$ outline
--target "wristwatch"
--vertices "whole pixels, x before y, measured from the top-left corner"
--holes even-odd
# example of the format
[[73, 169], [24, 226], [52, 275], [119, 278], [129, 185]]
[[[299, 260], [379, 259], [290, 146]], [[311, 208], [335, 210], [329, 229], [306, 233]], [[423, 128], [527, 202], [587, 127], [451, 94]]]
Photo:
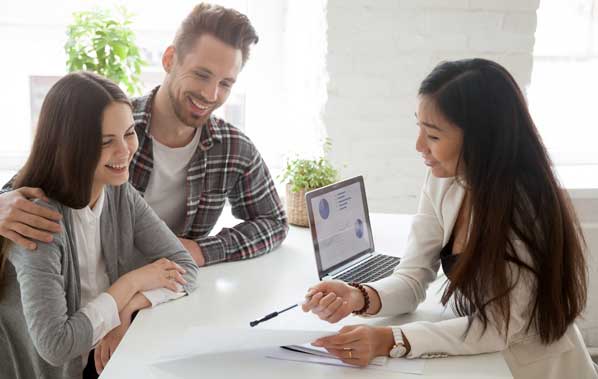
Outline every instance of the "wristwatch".
[[397, 358], [404, 357], [407, 353], [407, 348], [404, 342], [403, 338], [403, 334], [400, 328], [392, 328], [395, 344], [389, 352], [389, 356], [392, 358]]

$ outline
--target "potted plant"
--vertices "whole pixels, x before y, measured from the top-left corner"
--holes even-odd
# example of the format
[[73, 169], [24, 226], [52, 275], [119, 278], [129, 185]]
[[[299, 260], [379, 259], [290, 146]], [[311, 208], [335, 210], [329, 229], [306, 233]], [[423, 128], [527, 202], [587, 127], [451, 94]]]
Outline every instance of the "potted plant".
[[81, 70], [92, 71], [111, 79], [120, 85], [131, 95], [137, 95], [141, 93], [141, 83], [140, 78], [141, 68], [145, 63], [135, 42], [135, 34], [131, 27], [131, 15], [123, 6], [114, 8], [114, 12], [108, 9], [98, 9], [73, 13], [73, 21], [67, 28], [67, 41], [65, 45], [65, 49], [67, 56], [67, 70], [71, 72]]
[[331, 184], [337, 181], [338, 177], [338, 172], [325, 157], [321, 157], [316, 159], [304, 159], [298, 158], [287, 160], [285, 168], [279, 177], [280, 181], [286, 184], [286, 204], [289, 223], [300, 226], [309, 226], [305, 198], [305, 192]]

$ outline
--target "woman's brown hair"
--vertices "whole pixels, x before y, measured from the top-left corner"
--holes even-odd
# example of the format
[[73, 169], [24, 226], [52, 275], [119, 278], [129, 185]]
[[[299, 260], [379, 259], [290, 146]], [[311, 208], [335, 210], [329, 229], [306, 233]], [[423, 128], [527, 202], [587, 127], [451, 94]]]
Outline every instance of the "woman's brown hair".
[[[112, 81], [96, 74], [88, 72], [77, 72], [66, 75], [54, 84], [44, 99], [40, 113], [35, 137], [29, 157], [24, 167], [16, 177], [13, 188], [28, 187], [41, 188], [47, 196], [69, 207], [79, 209], [88, 205], [90, 201], [94, 174], [101, 155], [102, 139], [102, 117], [104, 109], [113, 101], [131, 104], [124, 92]], [[0, 237], [0, 270], [5, 265], [9, 241]]]
[[[442, 115], [463, 131], [463, 142], [458, 172], [466, 189], [471, 207], [469, 235], [465, 248], [451, 274], [451, 279], [442, 297], [443, 305], [454, 295], [457, 314], [479, 317], [486, 329], [491, 314], [498, 324], [497, 328], [508, 331], [513, 283], [509, 265], [514, 264], [531, 274], [536, 283], [530, 288], [531, 312], [528, 328], [534, 327], [545, 344], [558, 340], [584, 309], [587, 295], [587, 271], [584, 253], [585, 244], [578, 221], [569, 199], [553, 174], [551, 162], [528, 110], [523, 94], [511, 75], [497, 63], [482, 58], [440, 63], [421, 84], [419, 94], [432, 100]], [[515, 239], [525, 245], [530, 259], [519, 257], [515, 251]]]
[[41, 188], [47, 196], [69, 207], [79, 209], [89, 205], [94, 174], [101, 155], [102, 139], [102, 113], [111, 102], [130, 103], [123, 91], [112, 81], [96, 74], [88, 72], [76, 72], [64, 76], [50, 89], [43, 102], [39, 117], [36, 134], [29, 157], [24, 167], [18, 174], [13, 187], [18, 189], [23, 186]]

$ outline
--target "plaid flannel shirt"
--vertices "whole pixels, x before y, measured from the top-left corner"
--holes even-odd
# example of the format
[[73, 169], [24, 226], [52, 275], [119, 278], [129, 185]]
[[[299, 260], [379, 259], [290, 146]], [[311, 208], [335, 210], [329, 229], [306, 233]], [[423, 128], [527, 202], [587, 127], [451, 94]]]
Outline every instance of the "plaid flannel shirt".
[[[288, 230], [287, 218], [267, 167], [253, 143], [238, 129], [213, 115], [201, 130], [200, 143], [188, 166], [185, 189], [186, 195], [186, 206], [184, 230], [180, 237], [195, 240], [202, 250], [207, 264], [246, 259], [264, 254], [279, 246], [286, 237]], [[139, 141], [139, 148], [133, 158], [129, 168], [130, 176], [129, 181], [141, 194], [145, 193], [153, 167], [152, 138], [150, 134], [151, 109], [158, 86], [151, 92], [145, 96], [133, 99], [133, 109], [136, 131]], [[233, 215], [245, 221], [231, 228], [224, 228], [215, 236], [208, 235], [216, 223], [223, 209], [227, 198], [231, 206]]]

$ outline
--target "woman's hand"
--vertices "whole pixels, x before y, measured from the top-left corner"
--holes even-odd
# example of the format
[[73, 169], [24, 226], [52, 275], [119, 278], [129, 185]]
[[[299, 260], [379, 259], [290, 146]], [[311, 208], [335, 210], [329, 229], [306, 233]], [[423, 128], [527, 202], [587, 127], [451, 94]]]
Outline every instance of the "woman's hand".
[[185, 273], [185, 269], [165, 258], [162, 258], [154, 262], [132, 271], [120, 277], [106, 292], [113, 297], [117, 305], [119, 312], [121, 312], [137, 292], [147, 291], [158, 288], [166, 288], [176, 292], [180, 291], [178, 287], [187, 283], [181, 275]]
[[321, 319], [331, 323], [335, 323], [349, 315], [352, 311], [360, 310], [364, 304], [364, 299], [360, 290], [349, 285], [341, 281], [335, 280], [333, 281], [324, 281], [309, 289], [306, 295], [307, 302], [301, 306], [304, 312], [311, 311]]
[[378, 356], [387, 356], [394, 345], [394, 336], [390, 327], [375, 327], [364, 325], [344, 326], [337, 335], [330, 336], [321, 338], [313, 342], [312, 345], [325, 348], [328, 352], [337, 357], [345, 363], [360, 366], [367, 366], [371, 360]]
[[121, 325], [112, 330], [102, 338], [102, 339], [97, 345], [94, 352], [94, 357], [96, 372], [100, 375], [124, 336], [131, 324], [131, 315], [129, 314], [125, 315], [121, 314]]
[[113, 354], [131, 324], [134, 312], [151, 306], [151, 302], [141, 293], [136, 293], [130, 301], [119, 314], [121, 325], [108, 333], [100, 342], [95, 349], [94, 357], [96, 370], [99, 375], [102, 372], [110, 358]]
[[177, 283], [184, 286], [187, 282], [181, 275], [185, 273], [185, 269], [173, 262], [165, 258], [161, 258], [153, 263], [146, 265], [127, 274], [129, 278], [134, 284], [135, 289], [138, 291], [146, 291], [158, 288], [167, 288], [175, 292], [179, 291]]

